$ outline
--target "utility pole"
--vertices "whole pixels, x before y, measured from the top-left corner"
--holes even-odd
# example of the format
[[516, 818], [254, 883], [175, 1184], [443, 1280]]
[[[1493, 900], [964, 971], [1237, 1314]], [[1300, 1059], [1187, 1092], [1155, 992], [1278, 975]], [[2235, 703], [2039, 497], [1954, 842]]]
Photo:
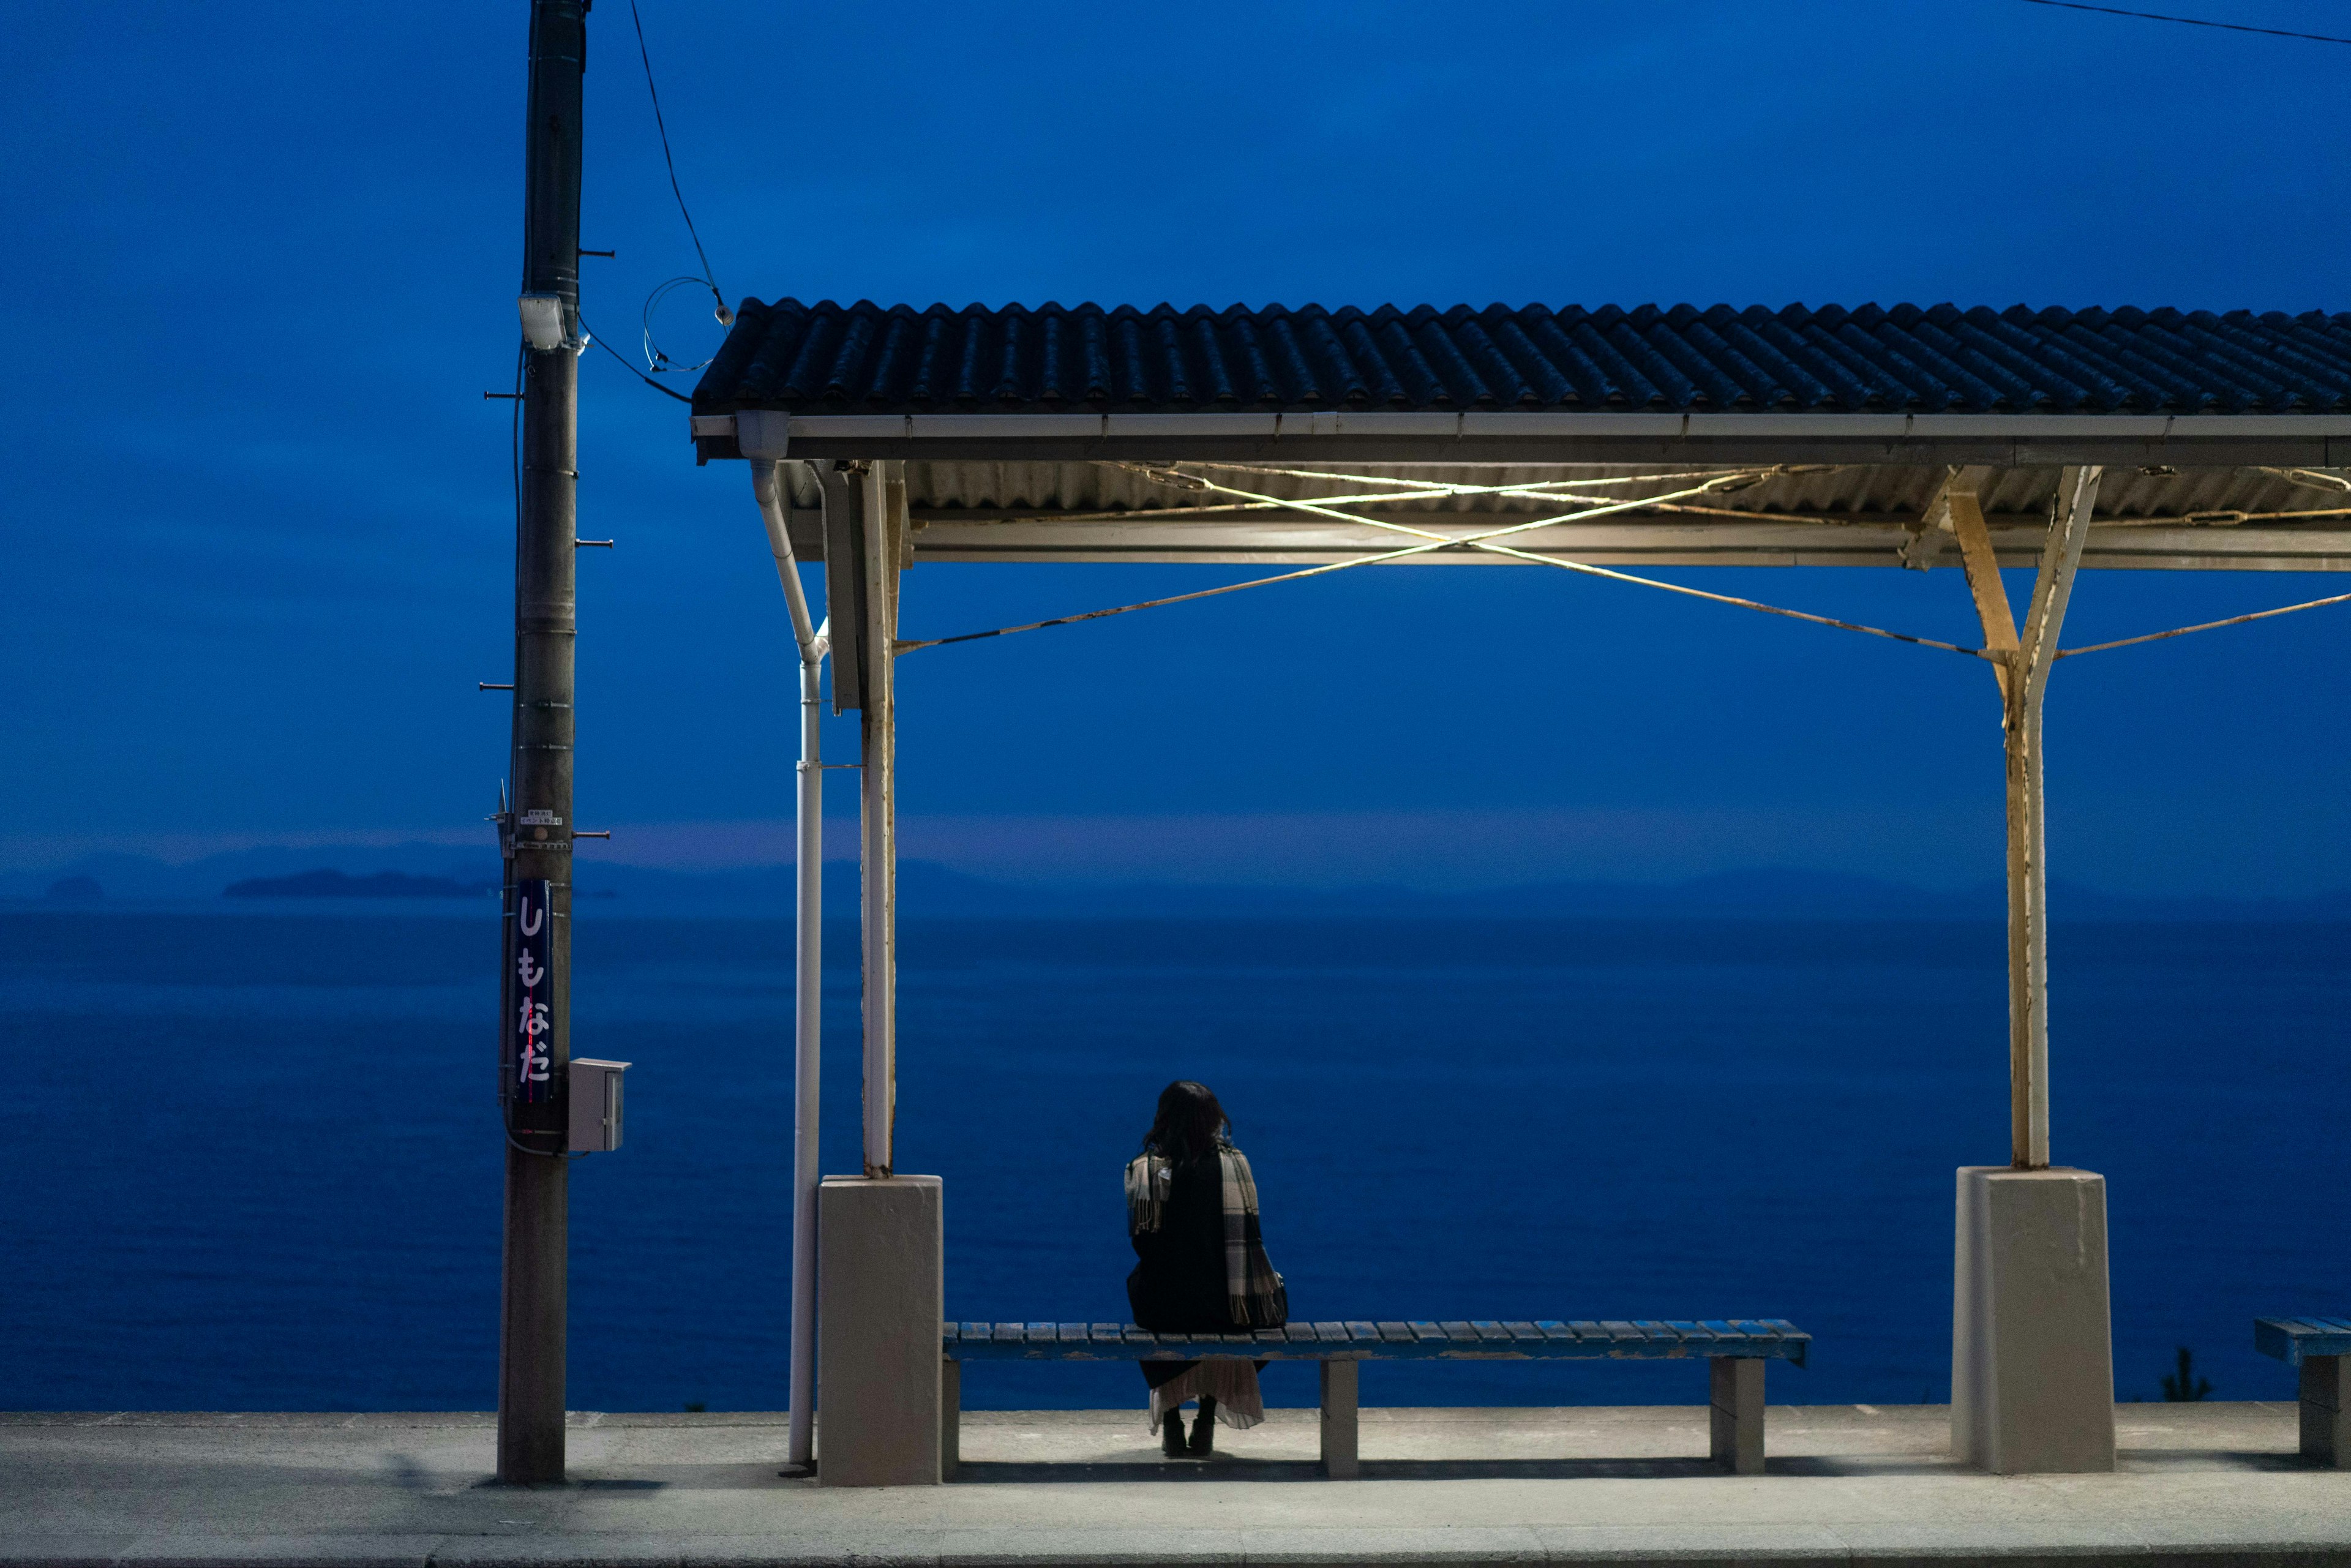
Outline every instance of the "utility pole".
[[582, 86], [588, 0], [531, 0], [527, 133], [520, 492], [517, 520], [511, 805], [502, 827], [507, 852], [500, 1092], [507, 1128], [496, 1478], [509, 1484], [556, 1482], [564, 1479], [568, 1258], [568, 1105], [576, 607], [576, 441], [579, 221], [581, 183]]

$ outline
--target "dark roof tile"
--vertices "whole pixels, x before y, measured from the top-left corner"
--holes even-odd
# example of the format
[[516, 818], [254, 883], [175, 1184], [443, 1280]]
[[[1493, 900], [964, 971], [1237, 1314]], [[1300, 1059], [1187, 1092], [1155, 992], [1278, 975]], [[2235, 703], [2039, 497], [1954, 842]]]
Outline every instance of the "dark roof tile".
[[747, 301], [695, 394], [705, 413], [747, 407], [865, 412], [1259, 409], [1907, 412], [2316, 412], [2351, 409], [2351, 314], [1956, 307], [1634, 308], [1321, 308], [1037, 307], [1036, 308]]

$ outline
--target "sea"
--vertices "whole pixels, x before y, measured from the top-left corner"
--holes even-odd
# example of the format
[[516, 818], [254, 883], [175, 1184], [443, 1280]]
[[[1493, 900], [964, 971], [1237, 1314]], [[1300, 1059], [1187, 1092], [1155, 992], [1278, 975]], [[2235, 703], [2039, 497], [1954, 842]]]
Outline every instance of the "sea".
[[[1955, 1167], [2007, 1160], [2005, 935], [1996, 920], [910, 919], [902, 926], [897, 1167], [945, 1178], [948, 1314], [958, 1319], [1123, 1321], [1129, 1267], [1119, 1177], [1166, 1082], [1193, 1077], [1217, 1092], [1259, 1180], [1265, 1238], [1300, 1320], [1785, 1317], [1814, 1335], [1811, 1365], [1771, 1370], [1775, 1403], [1938, 1402], [1948, 1398]], [[0, 910], [0, 1406], [23, 1409], [480, 1410], [495, 1404], [503, 1145], [495, 1100], [496, 917], [356, 906]], [[2251, 1349], [2254, 1316], [2351, 1311], [2351, 1193], [2345, 1148], [2351, 928], [2334, 924], [2057, 924], [2051, 1022], [2053, 1154], [2108, 1178], [2117, 1396], [2157, 1399], [2183, 1347], [2216, 1398], [2292, 1398], [2293, 1372]], [[574, 1051], [629, 1061], [624, 1146], [571, 1168], [569, 1405], [580, 1410], [782, 1409], [789, 1353], [792, 929], [788, 919], [634, 917], [588, 910], [575, 931]], [[1698, 1403], [1704, 1375], [1688, 1364], [1395, 1363], [1365, 1369], [1366, 1403], [1424, 1406]], [[828, 1171], [861, 1168], [856, 931], [840, 923], [827, 932], [823, 1141]], [[1143, 1384], [1130, 1364], [977, 1364], [964, 1385], [971, 1407], [1140, 1407]], [[1269, 1404], [1312, 1405], [1312, 1369], [1276, 1364], [1265, 1375]]]

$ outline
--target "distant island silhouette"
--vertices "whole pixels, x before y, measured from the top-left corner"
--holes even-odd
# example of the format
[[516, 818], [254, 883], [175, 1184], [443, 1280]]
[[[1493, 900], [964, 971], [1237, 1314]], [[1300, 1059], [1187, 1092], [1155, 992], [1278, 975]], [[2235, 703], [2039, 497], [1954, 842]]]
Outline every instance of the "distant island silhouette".
[[235, 898], [476, 898], [490, 889], [485, 884], [467, 883], [448, 876], [420, 875], [387, 871], [357, 877], [333, 869], [319, 869], [284, 876], [250, 878], [233, 883], [224, 889], [223, 896]]

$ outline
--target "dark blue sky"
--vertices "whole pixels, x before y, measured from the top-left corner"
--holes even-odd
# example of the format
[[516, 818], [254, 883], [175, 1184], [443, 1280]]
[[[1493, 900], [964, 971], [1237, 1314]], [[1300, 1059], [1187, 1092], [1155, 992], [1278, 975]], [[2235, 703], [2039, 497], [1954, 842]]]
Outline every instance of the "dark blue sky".
[[[2346, 48], [2099, 17], [2005, 0], [1471, 6], [716, 5], [643, 0], [682, 178], [728, 295], [960, 302], [1932, 302], [2344, 308]], [[479, 398], [511, 373], [526, 5], [41, 7], [14, 29], [0, 99], [10, 227], [0, 308], [22, 361], [8, 383], [0, 546], [0, 864], [25, 868], [98, 845], [186, 852], [240, 842], [475, 834], [504, 763], [505, 706], [473, 688], [508, 671], [511, 524], [506, 406]], [[1991, 681], [1963, 661], [1535, 570], [1426, 568], [1378, 571], [909, 658], [902, 674], [907, 849], [999, 875], [1489, 881], [1552, 874], [1643, 877], [1777, 862], [1956, 883], [1997, 877], [2000, 768]], [[690, 864], [777, 854], [789, 804], [789, 666], [782, 611], [740, 465], [694, 468], [681, 411], [593, 352], [584, 362], [581, 532], [622, 542], [582, 561], [580, 821], [622, 825], [621, 852]], [[2068, 664], [2052, 697], [2052, 845], [2058, 874], [2117, 888], [2289, 893], [2344, 882], [2345, 611]], [[591, 17], [586, 245], [588, 319], [626, 350], [648, 287], [694, 263], [667, 191], [624, 3]], [[904, 587], [908, 635], [957, 632], [1205, 584], [1208, 569], [922, 567]], [[1708, 585], [1949, 636], [1970, 630], [1958, 573], [1714, 571]], [[2314, 578], [2103, 574], [2075, 596], [2074, 642], [2331, 592]], [[2343, 33], [2351, 13], [2323, 0], [2196, 0], [2195, 14]], [[664, 321], [680, 353], [716, 329], [684, 295]]]

